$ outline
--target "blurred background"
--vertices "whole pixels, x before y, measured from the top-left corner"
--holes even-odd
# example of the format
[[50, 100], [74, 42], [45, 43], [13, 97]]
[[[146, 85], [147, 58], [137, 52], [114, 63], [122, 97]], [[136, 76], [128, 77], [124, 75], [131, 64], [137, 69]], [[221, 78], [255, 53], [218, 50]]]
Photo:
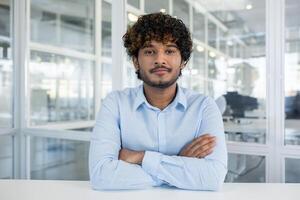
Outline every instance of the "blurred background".
[[[122, 36], [128, 26], [132, 25], [142, 13], [163, 12], [181, 19], [189, 28], [192, 34], [194, 46], [192, 57], [179, 82], [183, 86], [214, 98], [222, 112], [229, 154], [227, 182], [300, 182], [300, 84], [300, 1], [294, 0], [277, 1], [261, 0], [102, 0], [27, 0], [22, 3], [16, 0], [0, 0], [0, 179], [22, 178], [35, 179], [88, 180], [88, 154], [90, 133], [94, 125], [96, 113], [101, 105], [101, 101], [110, 91], [140, 84], [136, 77], [135, 71], [121, 44], [113, 46], [113, 40], [122, 41], [112, 36]], [[274, 57], [273, 50], [267, 43], [278, 43], [272, 31], [266, 27], [277, 23], [284, 32], [281, 37], [283, 50], [279, 57]], [[268, 18], [268, 12], [273, 9], [273, 4], [284, 5], [284, 10], [278, 18]], [[274, 67], [268, 60], [279, 61], [284, 60], [282, 65], [276, 64], [276, 72], [271, 73]], [[25, 18], [20, 17], [18, 9], [26, 9]], [[119, 23], [121, 32], [113, 34], [113, 27], [118, 27]], [[114, 59], [121, 60], [120, 65], [113, 64]], [[26, 29], [16, 28], [25, 24]], [[113, 54], [121, 50], [122, 54]], [[275, 20], [283, 19], [283, 23]]]

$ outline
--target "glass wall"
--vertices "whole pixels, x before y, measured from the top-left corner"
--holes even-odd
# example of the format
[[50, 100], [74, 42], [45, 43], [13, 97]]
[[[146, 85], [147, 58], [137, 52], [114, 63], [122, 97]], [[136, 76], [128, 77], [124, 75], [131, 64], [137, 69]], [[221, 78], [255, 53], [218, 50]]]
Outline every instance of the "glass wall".
[[111, 53], [112, 45], [112, 9], [111, 4], [104, 1], [103, 0], [101, 9], [102, 17], [102, 22], [101, 26], [102, 44], [101, 50], [102, 54], [101, 61], [102, 68], [101, 75], [101, 84], [102, 98], [104, 98], [112, 89], [112, 51]]
[[288, 158], [286, 158], [285, 161], [285, 182], [288, 183], [300, 183], [300, 173], [299, 168], [300, 170], [300, 159]]
[[[112, 89], [113, 78], [112, 69], [112, 0], [102, 0], [101, 7], [95, 8], [96, 0], [30, 0], [30, 36], [28, 56], [28, 70], [25, 77], [28, 90], [26, 94], [26, 117], [29, 127], [40, 128], [41, 133], [52, 138], [30, 136], [31, 178], [36, 179], [88, 180], [88, 141], [74, 141], [73, 135], [63, 131], [60, 137], [45, 129], [52, 128], [91, 132], [94, 122], [96, 110], [99, 102], [95, 102], [95, 94], [100, 94], [100, 98], [104, 98]], [[166, 12], [181, 19], [190, 28], [194, 45], [192, 56], [179, 81], [181, 85], [214, 98], [222, 113], [228, 145], [243, 149], [243, 153], [229, 153], [228, 171], [226, 182], [266, 182], [267, 166], [272, 169], [273, 157], [268, 157], [271, 144], [266, 141], [266, 102], [266, 1], [255, 0], [217, 1], [197, 0], [193, 1], [183, 0], [126, 0], [127, 25], [132, 25], [141, 13]], [[300, 28], [299, 17], [300, 3], [296, 0], [285, 0], [286, 10], [285, 15], [285, 96], [279, 97], [285, 100], [285, 143], [289, 148], [280, 148], [280, 156], [284, 156], [285, 182], [299, 182], [299, 156], [297, 150], [300, 140], [300, 103], [300, 72]], [[13, 128], [13, 98], [14, 74], [12, 58], [12, 0], [0, 0], [0, 134], [6, 133], [8, 128]], [[13, 178], [13, 135], [0, 135], [0, 178]], [[135, 86], [141, 83], [137, 78], [131, 60], [127, 59], [124, 86]], [[101, 21], [95, 18], [96, 9], [101, 15]], [[101, 29], [101, 35], [95, 35], [96, 27]], [[257, 147], [261, 150], [253, 153], [253, 146]], [[96, 36], [102, 43], [96, 44]], [[101, 91], [95, 91], [96, 83], [98, 87]], [[24, 98], [17, 103], [24, 104]], [[100, 72], [99, 76], [95, 76], [96, 71]], [[90, 134], [78, 132], [78, 134]], [[63, 139], [67, 136], [69, 140]]]
[[229, 154], [228, 161], [228, 171], [225, 182], [266, 182], [266, 176], [265, 178], [266, 170], [266, 164], [265, 157], [263, 156], [250, 155], [240, 154]]
[[9, 179], [13, 178], [13, 137], [9, 135], [3, 136], [4, 135], [0, 135], [0, 179]]
[[145, 7], [145, 11], [146, 13], [150, 13], [159, 12], [167, 13], [171, 12], [169, 10], [169, 1], [153, 0], [145, 0], [144, 2], [145, 6], [144, 9]]
[[12, 48], [12, 31], [11, 33], [13, 23], [12, 12], [12, 0], [0, 0], [0, 100], [0, 163], [0, 179], [9, 179], [13, 178], [13, 135], [1, 135], [2, 130], [8, 130], [13, 128], [13, 77], [13, 73]]
[[95, 4], [94, 0], [80, 0], [75, 2], [68, 0], [60, 1], [46, 0], [32, 0], [30, 16], [31, 35], [29, 75], [30, 101], [30, 126], [43, 125], [65, 122], [88, 121], [94, 119], [94, 94], [95, 50], [95, 30], [94, 26], [95, 20]]
[[299, 22], [300, 15], [299, 11], [300, 7], [300, 2], [296, 0], [286, 0], [286, 7], [285, 14], [286, 12], [285, 23], [285, 61], [285, 144], [292, 145], [300, 145], [300, 20]]
[[31, 179], [38, 179], [61, 180], [89, 180], [88, 167], [88, 158], [89, 144], [88, 142], [78, 141], [66, 140], [51, 138], [31, 137], [30, 143], [31, 149]]
[[11, 128], [13, 124], [12, 121], [13, 119], [12, 114], [13, 110], [12, 108], [13, 98], [12, 93], [13, 95], [13, 74], [12, 55], [11, 28], [12, 24], [11, 11], [11, 0], [0, 0], [0, 97], [1, 101], [0, 106], [0, 128]]
[[[233, 4], [198, 0], [194, 6], [193, 17], [200, 21], [200, 24], [205, 24], [203, 18], [207, 18], [207, 24], [201, 28], [207, 31], [207, 37], [203, 31], [199, 31], [200, 27], [196, 25], [193, 26], [194, 39], [197, 43], [194, 53], [194, 58], [204, 60], [201, 64], [194, 62], [193, 64], [202, 69], [197, 82], [193, 81], [193, 88], [200, 88], [200, 92], [211, 96], [215, 99], [223, 114], [225, 129], [227, 136], [227, 140], [234, 141], [256, 143], [266, 143], [266, 84], [265, 33], [265, 1], [251, 0], [253, 1], [238, 1]], [[199, 55], [199, 50], [206, 53], [207, 56]], [[209, 14], [204, 14], [206, 10]]]
[[[239, 142], [266, 144], [266, 138], [266, 42], [265, 38], [266, 26], [266, 8], [265, 1], [256, 0], [244, 1], [237, 1], [233, 3], [222, 1], [212, 1], [198, 0], [193, 2], [177, 0], [156, 2], [146, 0], [144, 6], [144, 12], [155, 12], [162, 11], [167, 12], [171, 6], [170, 14], [180, 19], [189, 27], [193, 37], [194, 47], [191, 60], [183, 71], [183, 75], [179, 80], [180, 84], [185, 87], [191, 88], [203, 94], [211, 96], [215, 99], [223, 114], [223, 116], [227, 140]], [[131, 61], [128, 59], [126, 86], [133, 86], [138, 84]], [[128, 11], [128, 25], [132, 25], [137, 19], [138, 13], [134, 13]]]

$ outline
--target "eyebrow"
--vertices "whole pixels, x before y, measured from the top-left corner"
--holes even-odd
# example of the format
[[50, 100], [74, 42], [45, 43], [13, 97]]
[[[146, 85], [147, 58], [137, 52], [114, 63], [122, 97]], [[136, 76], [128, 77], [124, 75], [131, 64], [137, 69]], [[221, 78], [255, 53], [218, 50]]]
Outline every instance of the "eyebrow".
[[[170, 47], [177, 48], [178, 50], [178, 46], [175, 44], [167, 44], [166, 47]], [[141, 48], [142, 49], [147, 48], [151, 48], [155, 47], [151, 44], [147, 45], [146, 45]]]

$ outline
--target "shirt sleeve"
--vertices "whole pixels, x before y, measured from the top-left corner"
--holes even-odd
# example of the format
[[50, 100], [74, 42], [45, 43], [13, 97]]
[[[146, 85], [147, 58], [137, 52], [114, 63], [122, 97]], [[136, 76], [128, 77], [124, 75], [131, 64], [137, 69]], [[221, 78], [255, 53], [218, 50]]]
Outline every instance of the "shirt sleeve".
[[169, 156], [158, 152], [146, 151], [142, 164], [142, 168], [151, 175], [168, 183], [169, 185], [184, 189], [199, 190], [210, 190], [215, 191], [220, 189], [224, 181], [227, 171], [227, 152], [222, 118], [221, 114], [213, 100], [209, 98], [207, 98], [204, 103], [204, 107], [201, 111], [202, 117], [199, 133], [199, 135], [209, 133], [213, 135], [217, 138], [215, 147], [213, 153], [202, 159], [179, 156]]
[[106, 189], [114, 190], [115, 189], [140, 189], [148, 187], [160, 185], [160, 182], [150, 175], [145, 172], [140, 165], [128, 163], [118, 159], [119, 151], [121, 147], [120, 134], [118, 108], [116, 94], [111, 93], [103, 102], [97, 117], [96, 123], [92, 133], [90, 145], [89, 158], [89, 171], [92, 188], [97, 190]]

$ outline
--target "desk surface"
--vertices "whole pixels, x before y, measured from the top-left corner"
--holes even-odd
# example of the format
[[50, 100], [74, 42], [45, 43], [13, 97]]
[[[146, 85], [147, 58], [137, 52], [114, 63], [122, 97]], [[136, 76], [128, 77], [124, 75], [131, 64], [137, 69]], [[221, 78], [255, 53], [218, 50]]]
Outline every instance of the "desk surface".
[[143, 200], [153, 200], [170, 199], [174, 200], [178, 199], [191, 200], [202, 200], [206, 199], [213, 200], [281, 200], [299, 200], [300, 196], [300, 184], [289, 184], [241, 183], [225, 183], [222, 190], [218, 192], [198, 191], [190, 191], [166, 188], [151, 188], [143, 190], [111, 191], [92, 191], [88, 182], [84, 181], [47, 181], [43, 180], [39, 181], [27, 180], [0, 180], [0, 200], [58, 200], [62, 199], [67, 200], [105, 200], [109, 199], [120, 200], [132, 200], [136, 199]]

